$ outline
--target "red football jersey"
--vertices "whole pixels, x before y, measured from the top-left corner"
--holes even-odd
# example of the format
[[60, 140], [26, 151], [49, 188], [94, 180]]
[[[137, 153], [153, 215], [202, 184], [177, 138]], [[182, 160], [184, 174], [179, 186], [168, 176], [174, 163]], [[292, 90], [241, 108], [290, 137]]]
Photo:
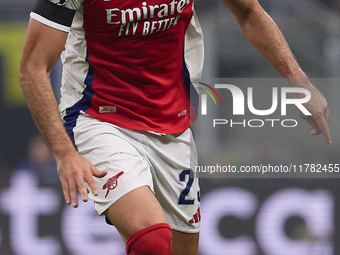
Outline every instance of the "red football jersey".
[[63, 72], [60, 107], [67, 129], [73, 129], [78, 114], [83, 111], [97, 119], [126, 128], [138, 130], [147, 130], [163, 133], [179, 133], [188, 128], [197, 117], [190, 102], [189, 96], [191, 80], [199, 78], [203, 61], [202, 36], [199, 24], [194, 14], [192, 0], [151, 0], [145, 1], [105, 0], [50, 0], [41, 0], [30, 16], [45, 24], [70, 33], [62, 57], [64, 67]]

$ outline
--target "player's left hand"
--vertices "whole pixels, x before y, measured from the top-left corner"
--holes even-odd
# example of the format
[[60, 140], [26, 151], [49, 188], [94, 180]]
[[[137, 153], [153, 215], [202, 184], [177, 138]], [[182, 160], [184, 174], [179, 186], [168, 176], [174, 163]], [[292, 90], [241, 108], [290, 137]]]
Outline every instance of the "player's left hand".
[[[308, 122], [311, 127], [311, 135], [313, 136], [323, 134], [325, 141], [329, 144], [333, 143], [332, 142], [328, 124], [330, 121], [330, 114], [327, 101], [323, 95], [318, 89], [313, 86], [307, 78], [299, 78], [295, 79], [288, 79], [287, 82], [289, 86], [298, 87], [304, 88], [310, 91], [311, 95], [311, 99], [307, 103], [303, 104], [306, 109], [312, 114], [311, 116], [305, 115], [299, 110], [298, 110], [301, 117], [307, 122]], [[297, 98], [301, 97], [301, 94], [298, 93], [293, 95]]]

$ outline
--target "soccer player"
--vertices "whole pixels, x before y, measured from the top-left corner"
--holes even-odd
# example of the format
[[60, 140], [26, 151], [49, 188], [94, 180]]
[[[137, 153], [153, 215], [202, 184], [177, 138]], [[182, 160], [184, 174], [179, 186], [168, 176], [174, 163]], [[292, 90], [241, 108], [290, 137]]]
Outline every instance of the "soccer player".
[[[188, 96], [189, 86], [200, 77], [203, 59], [202, 34], [193, 6], [193, 0], [147, 0], [143, 1], [109, 0], [38, 0], [31, 14], [21, 62], [20, 82], [33, 117], [42, 135], [55, 157], [66, 203], [78, 207], [78, 190], [84, 202], [90, 198], [95, 201], [95, 209], [117, 228], [126, 244], [127, 254], [163, 254], [189, 255], [198, 253], [199, 223], [200, 219], [199, 188], [194, 166], [197, 162], [194, 144], [189, 126], [196, 116]], [[246, 36], [270, 62], [284, 78], [299, 78], [287, 80], [289, 86], [303, 87], [311, 91], [312, 99], [304, 106], [314, 115], [305, 117], [312, 127], [312, 136], [322, 132], [327, 142], [331, 142], [328, 126], [329, 114], [325, 98], [310, 82], [295, 60], [280, 31], [256, 0], [222, 0], [223, 4], [232, 12]], [[49, 74], [60, 55], [64, 66], [59, 111], [50, 83]]]

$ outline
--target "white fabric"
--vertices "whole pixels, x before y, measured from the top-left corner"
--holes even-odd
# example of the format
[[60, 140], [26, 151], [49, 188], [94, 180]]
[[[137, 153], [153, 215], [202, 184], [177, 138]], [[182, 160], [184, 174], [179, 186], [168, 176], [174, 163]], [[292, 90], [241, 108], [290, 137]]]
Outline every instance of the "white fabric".
[[[96, 178], [100, 194], [95, 197], [90, 191], [89, 196], [95, 203], [95, 209], [100, 215], [104, 212], [116, 201], [125, 194], [136, 188], [147, 185], [153, 190], [158, 200], [162, 206], [166, 215], [168, 222], [174, 230], [190, 233], [195, 233], [199, 232], [200, 223], [188, 223], [197, 212], [200, 204], [198, 200], [199, 185], [195, 170], [197, 163], [197, 155], [195, 145], [190, 128], [179, 136], [171, 135], [160, 136], [151, 134], [145, 131], [135, 131], [121, 128], [111, 124], [99, 121], [85, 114], [81, 114], [77, 121], [77, 125], [74, 129], [74, 137], [76, 145], [80, 153], [89, 160], [100, 170], [106, 170], [109, 172], [104, 178]], [[188, 169], [192, 169], [192, 174], [193, 182], [184, 198], [186, 201], [191, 200], [194, 204], [179, 204], [179, 198], [183, 191], [188, 188], [189, 176], [183, 175], [186, 178], [180, 181], [180, 174], [184, 171], [191, 171]], [[116, 187], [108, 192], [107, 188], [103, 188], [108, 179], [124, 171], [117, 179]]]
[[59, 30], [66, 32], [70, 32], [70, 27], [65, 26], [49, 20], [33, 12], [31, 12], [30, 15], [30, 17], [48, 26], [56, 29]]

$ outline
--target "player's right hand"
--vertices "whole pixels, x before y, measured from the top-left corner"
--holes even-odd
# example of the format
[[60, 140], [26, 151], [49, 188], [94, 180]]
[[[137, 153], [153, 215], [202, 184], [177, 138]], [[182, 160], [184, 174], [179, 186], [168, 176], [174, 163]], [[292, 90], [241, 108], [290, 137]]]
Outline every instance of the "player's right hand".
[[84, 202], [88, 202], [88, 194], [85, 182], [87, 183], [95, 196], [99, 195], [98, 189], [94, 176], [99, 178], [104, 177], [107, 173], [107, 171], [101, 171], [96, 168], [92, 163], [80, 155], [77, 151], [73, 151], [73, 152], [65, 154], [62, 158], [57, 158], [57, 167], [58, 173], [61, 183], [65, 201], [68, 204], [72, 204], [74, 208], [78, 207], [78, 190]]

